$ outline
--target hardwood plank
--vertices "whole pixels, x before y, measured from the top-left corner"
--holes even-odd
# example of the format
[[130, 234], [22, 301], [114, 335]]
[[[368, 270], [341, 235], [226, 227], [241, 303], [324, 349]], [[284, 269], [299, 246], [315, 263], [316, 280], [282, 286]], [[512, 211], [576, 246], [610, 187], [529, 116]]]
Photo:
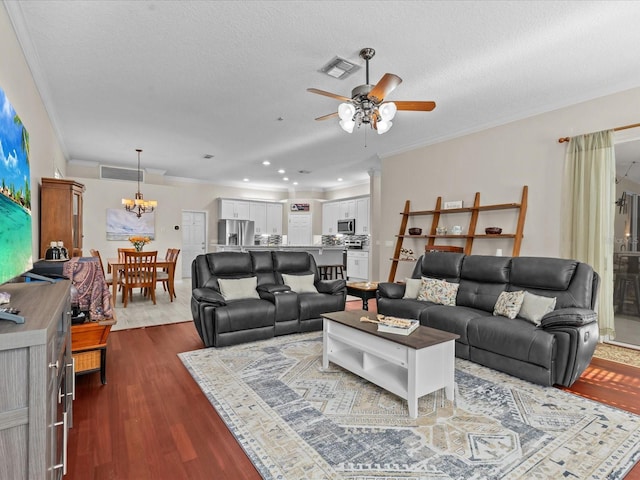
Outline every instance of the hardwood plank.
[[[192, 322], [110, 332], [107, 358], [108, 385], [101, 385], [99, 372], [77, 377], [77, 392], [74, 404], [74, 426], [70, 431], [68, 456], [69, 460], [68, 480], [91, 480], [114, 479], [156, 480], [173, 479], [259, 480], [261, 477], [231, 433], [177, 357], [177, 353], [203, 348]], [[640, 414], [640, 369], [600, 359], [593, 359], [589, 367], [578, 381], [567, 391]], [[640, 465], [636, 465], [625, 480], [640, 480]], [[361, 309], [361, 301], [347, 302], [347, 309]], [[369, 311], [376, 312], [375, 300], [369, 301]]]

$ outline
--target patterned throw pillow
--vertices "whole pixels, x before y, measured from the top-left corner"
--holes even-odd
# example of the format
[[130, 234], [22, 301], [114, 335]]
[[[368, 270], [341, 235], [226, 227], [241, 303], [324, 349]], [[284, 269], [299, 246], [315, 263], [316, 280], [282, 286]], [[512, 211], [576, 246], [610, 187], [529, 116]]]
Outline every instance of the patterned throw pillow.
[[422, 277], [422, 283], [420, 291], [416, 300], [425, 301], [429, 301], [435, 303], [444, 305], [455, 306], [456, 298], [459, 284], [455, 283], [451, 283], [446, 281], [427, 277]]
[[493, 315], [501, 315], [513, 320], [518, 314], [521, 308], [524, 298], [524, 291], [517, 291], [509, 292], [503, 291], [499, 296], [494, 307]]

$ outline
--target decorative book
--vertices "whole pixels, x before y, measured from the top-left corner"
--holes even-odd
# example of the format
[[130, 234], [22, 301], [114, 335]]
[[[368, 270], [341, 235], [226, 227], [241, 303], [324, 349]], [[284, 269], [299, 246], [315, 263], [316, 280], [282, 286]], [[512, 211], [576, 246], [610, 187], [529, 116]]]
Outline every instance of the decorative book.
[[361, 321], [378, 324], [378, 332], [391, 333], [401, 335], [408, 335], [414, 331], [420, 324], [418, 320], [398, 318], [398, 317], [385, 316], [381, 314], [378, 314], [375, 320], [365, 316], [360, 318]]

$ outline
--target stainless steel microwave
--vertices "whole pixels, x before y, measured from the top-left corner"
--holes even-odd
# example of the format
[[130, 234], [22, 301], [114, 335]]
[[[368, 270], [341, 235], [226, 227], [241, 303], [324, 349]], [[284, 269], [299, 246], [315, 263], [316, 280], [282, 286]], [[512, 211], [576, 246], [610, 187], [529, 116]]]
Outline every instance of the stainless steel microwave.
[[355, 234], [355, 219], [343, 219], [338, 221], [337, 233], [342, 234], [348, 234], [350, 235]]

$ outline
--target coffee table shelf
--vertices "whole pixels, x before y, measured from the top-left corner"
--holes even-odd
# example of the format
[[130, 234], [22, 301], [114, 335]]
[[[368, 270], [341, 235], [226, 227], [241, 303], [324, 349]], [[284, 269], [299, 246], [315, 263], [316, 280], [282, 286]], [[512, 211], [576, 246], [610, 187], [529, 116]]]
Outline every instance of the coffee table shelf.
[[363, 311], [335, 312], [323, 315], [323, 368], [328, 368], [330, 361], [408, 401], [409, 416], [416, 419], [418, 398], [444, 387], [448, 399], [453, 400], [454, 390], [454, 340], [459, 336], [421, 326], [409, 336], [402, 336], [377, 332], [376, 325], [359, 321], [360, 317], [369, 313]]

